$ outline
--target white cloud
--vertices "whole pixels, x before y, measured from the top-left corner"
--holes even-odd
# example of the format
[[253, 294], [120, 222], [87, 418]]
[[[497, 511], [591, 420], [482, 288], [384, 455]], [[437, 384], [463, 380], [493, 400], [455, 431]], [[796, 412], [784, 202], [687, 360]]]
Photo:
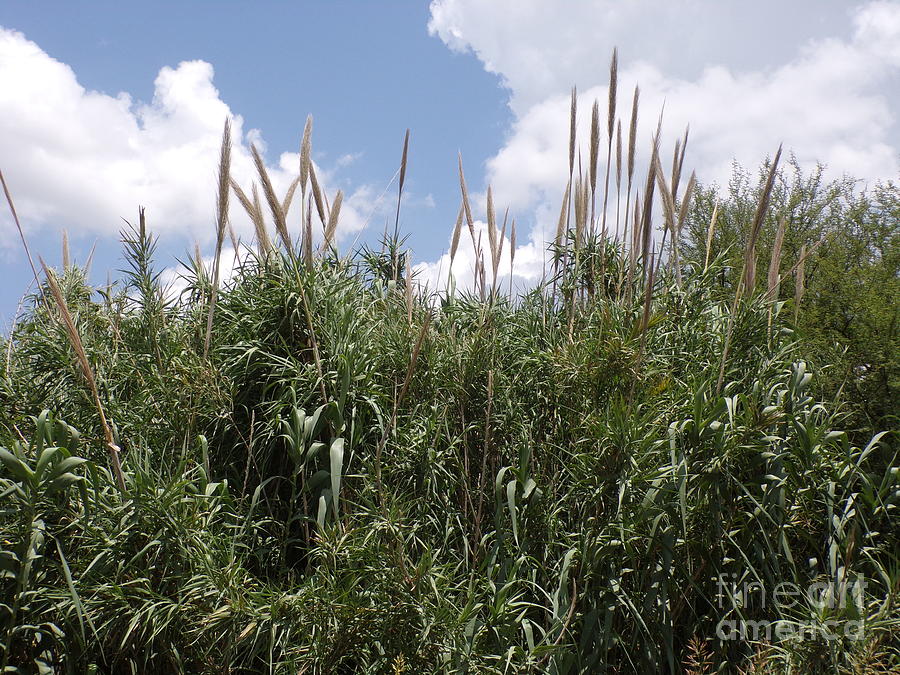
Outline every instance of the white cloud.
[[[626, 133], [633, 85], [641, 85], [641, 111], [638, 148], [645, 152], [660, 110], [665, 106], [663, 145], [666, 157], [688, 123], [692, 129], [685, 168], [706, 182], [727, 182], [734, 159], [748, 168], [756, 166], [781, 143], [806, 166], [823, 161], [833, 173], [845, 173], [868, 180], [900, 178], [900, 129], [893, 111], [900, 102], [900, 3], [880, 0], [850, 8], [803, 1], [805, 11], [784, 15], [773, 3], [665, 2], [661, 0], [627, 3], [597, 0], [561, 4], [530, 0], [502, 0], [486, 3], [470, 0], [433, 0], [429, 29], [455, 51], [471, 50], [508, 88], [514, 120], [503, 148], [486, 163], [486, 180], [493, 185], [497, 204], [508, 205], [520, 216], [535, 215], [537, 240], [554, 225], [567, 175], [569, 89], [578, 84], [580, 138], [585, 139], [592, 100], [599, 99], [605, 128], [609, 56], [615, 44], [627, 48], [620, 59], [618, 108]], [[755, 24], [768, 22], [774, 12], [780, 19], [756, 32]], [[813, 19], [825, 13], [830, 23], [818, 25]], [[746, 35], [755, 36], [756, 46], [746, 44]]]
[[[212, 239], [215, 208], [215, 181], [222, 127], [227, 116], [232, 118], [234, 145], [231, 175], [247, 189], [256, 176], [248, 148], [252, 142], [266, 149], [259, 129], [244, 130], [244, 121], [223, 101], [213, 83], [213, 66], [203, 61], [181, 62], [176, 68], [163, 67], [156, 78], [153, 99], [148, 103], [135, 102], [126, 92], [113, 96], [83, 88], [71, 67], [54, 59], [20, 33], [0, 27], [0, 134], [2, 167], [26, 230], [66, 226], [72, 234], [115, 234], [122, 226], [121, 217], [132, 218], [140, 204], [147, 208], [148, 221], [156, 234], [178, 234], [207, 243]], [[361, 229], [371, 208], [371, 190], [365, 187], [353, 189], [342, 207], [339, 237]], [[268, 169], [278, 194], [283, 194], [300, 169], [298, 153], [282, 153]], [[338, 177], [333, 172], [356, 158], [349, 154], [337, 160], [333, 171], [317, 166], [319, 179], [331, 196]], [[232, 201], [232, 223], [246, 242], [253, 230], [236, 199]], [[15, 244], [11, 219], [4, 209], [0, 218], [0, 247]], [[290, 213], [294, 231], [299, 232], [299, 207]]]
[[[502, 240], [500, 258], [497, 271], [497, 283], [499, 288], [506, 289], [511, 276], [515, 288], [534, 286], [549, 270], [550, 261], [544, 247], [534, 243], [543, 239], [533, 232], [529, 243], [517, 246], [514, 260], [510, 258], [511, 241], [508, 234]], [[476, 246], [474, 242], [480, 241], [485, 263], [485, 277], [488, 287], [492, 286], [494, 278], [490, 253], [488, 224], [477, 219], [474, 223], [475, 241], [465, 224], [462, 230], [458, 247], [452, 262], [452, 278], [458, 289], [475, 289]], [[447, 251], [437, 261], [416, 263], [413, 268], [419, 285], [433, 291], [447, 289], [451, 267], [450, 250], [451, 241], [447, 240]], [[499, 242], [502, 229], [498, 227], [495, 231]]]

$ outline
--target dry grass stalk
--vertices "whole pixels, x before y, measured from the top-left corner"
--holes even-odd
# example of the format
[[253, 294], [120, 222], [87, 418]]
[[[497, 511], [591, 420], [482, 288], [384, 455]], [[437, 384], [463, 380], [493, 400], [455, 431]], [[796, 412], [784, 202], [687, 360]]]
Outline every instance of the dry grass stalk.
[[714, 205], [713, 211], [708, 228], [706, 239], [706, 248], [704, 266], [704, 273], [708, 268], [710, 255], [718, 214], [718, 198]]
[[599, 104], [596, 99], [593, 104], [592, 111], [590, 135], [590, 142], [589, 177], [591, 206], [590, 213], [590, 223], [591, 231], [593, 234], [595, 215], [596, 189], [599, 147]]
[[619, 241], [620, 221], [620, 203], [622, 179], [622, 161], [623, 157], [622, 153], [623, 149], [622, 142], [622, 131], [621, 120], [619, 120], [617, 125], [616, 138], [616, 172], [615, 176], [616, 194], [616, 231], [615, 240]]
[[681, 142], [675, 146], [680, 147], [680, 151], [676, 152], [676, 156], [673, 160], [673, 172], [672, 191], [673, 197], [677, 195], [677, 191], [680, 184], [687, 144], [688, 143], [690, 126], [688, 125], [685, 130], [684, 136]]
[[81, 369], [99, 416], [107, 449], [109, 453], [114, 476], [120, 490], [124, 492], [126, 488], [119, 456], [120, 448], [116, 445], [113, 433], [102, 406], [95, 377], [85, 352], [80, 336], [54, 273], [40, 260], [51, 293], [56, 303], [67, 335]]
[[255, 144], [251, 144], [251, 153], [259, 176], [263, 191], [273, 217], [276, 230], [287, 252], [292, 254], [292, 246], [287, 228], [285, 212], [282, 209], [282, 204], [277, 198], [262, 157], [258, 149]]
[[490, 249], [491, 261], [492, 269], [495, 269], [499, 259], [497, 236], [496, 216], [494, 206], [491, 186], [489, 184], [487, 192], [487, 209], [488, 241]]
[[783, 215], [779, 220], [772, 251], [767, 278], [767, 291], [766, 296], [768, 300], [772, 301], [777, 300], [780, 284], [780, 265], [784, 238], [786, 227], [786, 219]]
[[69, 243], [67, 231], [64, 227], [62, 231], [62, 265], [64, 271], [68, 270], [71, 266]]
[[637, 85], [634, 90], [629, 130], [627, 166], [627, 179], [629, 190], [632, 184], [632, 180], [634, 175], [637, 128], [638, 113], [639, 105], [640, 90]]
[[645, 278], [651, 235], [651, 226], [656, 170], [659, 165], [659, 128], [653, 138], [650, 166], [649, 164], [643, 198], [643, 204], [641, 208], [641, 223], [640, 240], [641, 260], [645, 267]]
[[323, 226], [326, 224], [325, 207], [321, 189], [317, 179], [314, 163], [310, 162], [309, 165], [309, 174], [312, 192], [319, 218]]
[[692, 172], [683, 196], [682, 197], [677, 221], [676, 234], [680, 236], [689, 211], [694, 191], [696, 187], [696, 173]]
[[499, 240], [496, 247], [497, 249], [496, 255], [492, 260], [492, 296], [496, 295], [497, 288], [499, 265], [502, 255], [505, 242], [506, 233], [508, 222], [509, 210], [507, 206], [504, 215], [503, 223], [499, 233]]
[[566, 223], [568, 216], [570, 201], [572, 184], [570, 179], [566, 186], [564, 197], [561, 207], [554, 242], [557, 247], [561, 246], [563, 242], [563, 237], [565, 233]]
[[464, 206], [461, 204], [453, 232], [450, 251], [450, 261], [451, 273], [454, 260], [457, 252], [461, 234], [462, 225], [464, 214]]
[[647, 266], [647, 273], [644, 291], [644, 299], [642, 317], [640, 328], [643, 342], [643, 336], [649, 326], [650, 312], [653, 294], [653, 289], [655, 277], [655, 267], [654, 263], [655, 255], [655, 247], [650, 250], [649, 264]]
[[[612, 146], [617, 104], [617, 77], [618, 61], [617, 48], [613, 49], [610, 67], [610, 77], [608, 91], [607, 137], [608, 141], [603, 207], [601, 218], [601, 241], [605, 243], [607, 236], [607, 214], [609, 190], [609, 181], [611, 166]], [[601, 277], [605, 277], [605, 254], [601, 258]]]
[[577, 89], [573, 87], [571, 92], [570, 113], [569, 157], [569, 170], [570, 182], [572, 177], [574, 169], [574, 165], [576, 138]]
[[255, 184], [252, 191], [253, 197], [251, 198], [247, 196], [234, 179], [230, 179], [230, 184], [233, 191], [236, 196], [253, 223], [258, 247], [261, 255], [266, 253], [271, 249], [271, 245], [268, 235], [256, 192]]
[[305, 195], [310, 174], [311, 160], [311, 137], [313, 122], [312, 115], [308, 115], [305, 125], [300, 148], [300, 180], [301, 194]]
[[641, 196], [639, 191], [635, 190], [633, 202], [634, 204], [634, 210], [632, 216], [632, 232], [629, 255], [628, 287], [630, 299], [630, 288], [633, 282], [635, 272], [638, 259], [638, 255], [641, 250], [641, 237], [642, 231], [641, 224], [642, 220], [641, 205]]
[[747, 246], [745, 250], [744, 267], [742, 274], [742, 282], [739, 286], [737, 292], [751, 294], [755, 286], [756, 274], [756, 246], [767, 212], [782, 150], [782, 146], [780, 145], [773, 160], [750, 228]]
[[291, 183], [281, 203], [281, 210], [286, 220], [296, 190], [300, 182], [300, 178], [298, 175]]
[[399, 182], [397, 204], [395, 222], [394, 239], [397, 240], [399, 233], [399, 219], [402, 195], [404, 186], [407, 167], [410, 131], [408, 128], [405, 133], [399, 173]]
[[412, 262], [411, 255], [408, 251], [405, 255], [405, 298], [407, 307], [408, 323], [412, 326], [413, 298], [413, 289]]
[[580, 177], [576, 179], [574, 194], [575, 239], [576, 255], [582, 240], [584, 227], [586, 219], [586, 205], [585, 194], [589, 186], [584, 185]]
[[239, 240], [235, 231], [230, 221], [227, 228], [229, 237], [236, 259], [239, 253]]
[[663, 206], [665, 228], [664, 233], [664, 237], [670, 232], [674, 232], [676, 220], [676, 212], [675, 199], [669, 187], [666, 183], [664, 172], [657, 153], [653, 157], [654, 164], [652, 168], [655, 175], [656, 183], [660, 193], [660, 200]]
[[673, 157], [671, 178], [671, 195], [674, 200], [677, 196], [677, 186], [680, 180], [679, 164], [679, 160], [681, 145], [681, 139], [676, 139], [673, 153]]
[[477, 276], [479, 285], [480, 297], [482, 304], [486, 299], [486, 267], [484, 255], [481, 246], [481, 233], [479, 233], [477, 249], [478, 250], [477, 257], [478, 262], [477, 269], [478, 273]]
[[96, 239], [87, 257], [84, 267], [84, 272], [86, 277], [89, 277], [94, 257], [96, 251], [97, 241]]
[[252, 194], [253, 221], [256, 235], [261, 251], [265, 255], [271, 254], [273, 246], [266, 227], [256, 184], [254, 183], [251, 190]]
[[756, 246], [766, 215], [783, 146], [779, 146], [771, 165], [763, 191], [760, 197], [748, 237], [748, 241], [745, 251], [744, 262], [740, 280], [735, 290], [735, 295], [729, 316], [725, 340], [721, 356], [719, 373], [716, 390], [717, 396], [720, 392], [724, 381], [725, 367], [730, 348], [734, 325], [735, 315], [741, 299], [745, 295], [750, 296], [755, 288], [756, 258]]
[[42, 288], [28, 244], [18, 217], [11, 195], [1, 169], [0, 171], [0, 178], [7, 202], [13, 217], [15, 223], [34, 277], [35, 282], [38, 288]]
[[[204, 359], [208, 356], [212, 327], [217, 297], [220, 269], [220, 261], [226, 228], [228, 224], [231, 153], [231, 128], [230, 119], [226, 119], [223, 132], [219, 161], [216, 203], [217, 209], [215, 257], [213, 263], [213, 275], [203, 354]], [[144, 210], [140, 209], [140, 217], [142, 232], [144, 227]]]
[[517, 242], [516, 233], [516, 222], [514, 218], [511, 223], [510, 246], [510, 272], [509, 291], [511, 297], [512, 293], [514, 264]]
[[682, 197], [675, 228], [673, 232], [672, 245], [673, 263], [675, 271], [677, 284], [680, 288], [682, 281], [682, 276], [680, 262], [680, 242], [681, 234], [689, 212], [692, 199], [696, 184], [696, 175], [693, 171]]
[[312, 203], [308, 201], [306, 211], [303, 238], [302, 245], [304, 261], [308, 268], [311, 268], [313, 263], [313, 245], [312, 222]]
[[[462, 163], [461, 154], [458, 157], [458, 169], [462, 199], [466, 221], [473, 243], [476, 244], [476, 237], [474, 227], [474, 221], [472, 215]], [[480, 249], [476, 246], [476, 252]]]
[[343, 198], [343, 192], [338, 190], [333, 204], [330, 211], [327, 224], [324, 231], [324, 240], [320, 249], [321, 251], [325, 251], [331, 244], [337, 228], [340, 210]]
[[[629, 129], [626, 164], [626, 205], [624, 221], [625, 232], [623, 235], [623, 247], [624, 241], [628, 240], [628, 229], [631, 218], [632, 190], [635, 164], [636, 142], [639, 101], [640, 91], [638, 86], [636, 86], [633, 95], [632, 106]], [[633, 266], [633, 248], [629, 255], [629, 260]], [[634, 240], [634, 230], [632, 230], [632, 240]], [[629, 295], [630, 298], [630, 291], [626, 290]]]

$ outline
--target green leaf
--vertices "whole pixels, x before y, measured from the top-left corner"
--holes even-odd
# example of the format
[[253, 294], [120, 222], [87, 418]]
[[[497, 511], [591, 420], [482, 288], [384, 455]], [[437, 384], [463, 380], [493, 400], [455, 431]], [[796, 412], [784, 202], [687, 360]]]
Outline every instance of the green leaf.
[[344, 452], [344, 438], [337, 438], [332, 441], [330, 452], [330, 478], [333, 503], [335, 518], [339, 520], [339, 495], [341, 486]]
[[24, 482], [31, 484], [33, 479], [34, 474], [32, 470], [20, 459], [5, 448], [0, 447], [0, 461], [13, 476]]

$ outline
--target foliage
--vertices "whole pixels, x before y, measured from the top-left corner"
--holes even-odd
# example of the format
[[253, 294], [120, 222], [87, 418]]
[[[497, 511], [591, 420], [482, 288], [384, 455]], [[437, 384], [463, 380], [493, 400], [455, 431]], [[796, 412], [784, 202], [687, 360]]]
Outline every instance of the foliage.
[[[209, 359], [200, 358], [209, 280], [189, 272], [181, 299], [162, 301], [154, 280], [92, 295], [78, 269], [63, 275], [66, 294], [122, 446], [128, 491], [120, 493], [107, 469], [100, 434], [82, 436], [49, 412], [29, 421], [24, 406], [53, 408], [88, 432], [99, 426], [66, 342], [40, 295], [14, 333], [3, 427], [11, 445], [3, 452], [4, 659], [10, 664], [67, 670], [221, 672], [441, 672], [445, 671], [650, 672], [696, 668], [706, 661], [818, 672], [899, 663], [895, 513], [900, 496], [895, 458], [878, 451], [881, 435], [860, 448], [835, 429], [835, 410], [818, 400], [789, 321], [758, 294], [737, 305], [722, 391], [715, 391], [730, 309], [715, 289], [726, 259], [716, 258], [706, 271], [688, 265], [681, 286], [663, 272], [654, 287], [650, 320], [643, 326], [644, 291], [577, 301], [588, 281], [554, 280], [513, 302], [497, 295], [484, 302], [465, 293], [416, 298], [410, 313], [404, 291], [365, 260], [323, 256], [310, 266], [285, 253], [248, 257], [219, 295]], [[868, 580], [867, 592], [842, 609], [760, 606], [720, 579], [774, 586], [856, 578]], [[857, 642], [716, 640], [719, 620], [780, 620], [818, 630], [865, 616], [865, 635]], [[577, 298], [572, 337], [565, 294]], [[32, 441], [12, 440], [32, 427]], [[621, 276], [610, 259], [610, 280]]]
[[[821, 166], [806, 174], [794, 160], [780, 173], [771, 197], [769, 216], [761, 236], [761, 266], [768, 266], [779, 219], [786, 221], [781, 267], [783, 275], [800, 259], [802, 247], [812, 251], [804, 266], [804, 287], [796, 324], [808, 359], [822, 365], [816, 386], [820, 396], [845, 403], [848, 417], [844, 423], [860, 443], [871, 428], [896, 428], [900, 396], [900, 249], [900, 190], [894, 183], [877, 184], [869, 190], [861, 190], [851, 177], [828, 181]], [[737, 167], [724, 196], [711, 186], [696, 191], [687, 230], [688, 258], [701, 265], [705, 255], [707, 234], [714, 208], [718, 211], [712, 245], [713, 251], [728, 251], [727, 263], [718, 282], [723, 289], [734, 285], [746, 239], [745, 224], [751, 217], [764, 183], [755, 184], [748, 173]], [[794, 279], [788, 274], [780, 288], [784, 299], [794, 298]]]

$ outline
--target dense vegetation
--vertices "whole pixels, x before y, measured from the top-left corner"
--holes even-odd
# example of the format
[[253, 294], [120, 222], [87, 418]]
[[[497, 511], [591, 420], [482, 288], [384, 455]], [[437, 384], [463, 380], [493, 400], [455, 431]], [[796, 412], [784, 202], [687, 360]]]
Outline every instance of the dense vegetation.
[[[217, 239], [220, 252], [226, 236], [229, 193], [235, 193], [258, 227], [255, 249], [236, 244], [238, 271], [224, 286], [198, 256], [185, 265], [185, 290], [175, 298], [161, 287], [153, 258], [155, 243], [144, 222], [122, 233], [127, 269], [120, 284], [92, 289], [77, 266], [48, 271], [3, 347], [0, 387], [0, 637], [2, 666], [68, 672], [611, 672], [875, 673], [900, 668], [900, 579], [896, 437], [897, 371], [898, 188], [888, 184], [868, 193], [766, 165], [758, 185], [741, 173], [726, 195], [690, 182], [679, 196], [680, 151], [668, 180], [655, 151], [640, 198], [632, 198], [633, 150], [617, 162], [616, 186], [629, 187], [620, 245], [595, 207], [596, 172], [571, 171], [547, 277], [530, 291], [510, 296], [491, 281], [503, 248], [490, 201], [483, 243], [465, 193], [452, 248], [469, 235], [479, 249], [475, 287], [430, 294], [416, 285], [399, 238], [341, 257], [332, 242], [341, 199], [323, 200], [310, 161], [308, 132], [299, 179], [286, 200], [275, 198], [260, 161], [260, 180], [278, 237], [271, 241], [259, 199], [228, 183], [228, 143], [223, 143]], [[288, 232], [287, 215], [296, 188], [303, 221], [300, 236]], [[802, 592], [790, 602], [773, 602], [775, 587], [789, 582]], [[666, 240], [654, 241], [654, 197], [659, 197]], [[325, 242], [314, 252], [313, 213], [321, 219]], [[723, 626], [750, 626], [742, 635], [720, 640]]]

